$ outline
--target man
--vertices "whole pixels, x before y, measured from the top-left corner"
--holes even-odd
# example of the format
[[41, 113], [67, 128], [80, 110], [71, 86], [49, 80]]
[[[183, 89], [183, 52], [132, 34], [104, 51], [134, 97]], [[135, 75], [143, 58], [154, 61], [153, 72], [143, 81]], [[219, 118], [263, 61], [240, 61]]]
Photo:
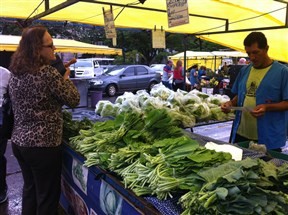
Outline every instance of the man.
[[170, 83], [171, 77], [172, 79], [172, 73], [173, 75], [172, 70], [173, 62], [170, 60], [168, 60], [166, 64], [166, 66], [164, 66], [163, 71], [162, 80], [162, 84], [166, 87], [170, 89], [172, 89], [172, 83]]
[[287, 134], [288, 112], [288, 68], [284, 65], [272, 60], [268, 55], [268, 51], [269, 47], [265, 35], [260, 32], [252, 32], [245, 38], [244, 43], [245, 49], [250, 59], [251, 64], [243, 67], [237, 77], [233, 86], [232, 91], [236, 96], [231, 100], [221, 105], [222, 111], [225, 112], [229, 112], [231, 106], [247, 107], [246, 111], [236, 111], [236, 115], [233, 124], [230, 139], [232, 143], [250, 140], [256, 141], [260, 144], [265, 144], [267, 149], [272, 149], [277, 151], [281, 151], [281, 147], [285, 145]]
[[4, 130], [2, 126], [3, 115], [2, 108], [3, 96], [7, 91], [8, 86], [8, 82], [10, 78], [10, 72], [6, 69], [5, 68], [0, 66], [0, 204], [6, 201], [7, 199], [7, 193], [6, 174], [6, 163], [7, 161], [4, 155], [6, 150], [7, 144], [7, 138], [4, 134]]

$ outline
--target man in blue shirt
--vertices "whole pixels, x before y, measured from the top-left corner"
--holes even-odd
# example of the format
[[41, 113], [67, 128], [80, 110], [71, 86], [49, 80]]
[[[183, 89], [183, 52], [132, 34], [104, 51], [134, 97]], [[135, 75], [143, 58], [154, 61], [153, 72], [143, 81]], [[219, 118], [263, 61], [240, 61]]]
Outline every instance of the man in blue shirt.
[[265, 35], [260, 32], [252, 32], [245, 38], [244, 43], [245, 49], [250, 59], [251, 64], [243, 67], [237, 77], [232, 89], [232, 92], [237, 95], [230, 101], [222, 104], [221, 107], [223, 112], [229, 112], [231, 106], [248, 107], [242, 111], [236, 111], [235, 119], [233, 123], [231, 135], [231, 141], [232, 143], [250, 140], [256, 141], [260, 144], [265, 144], [267, 149], [271, 149], [281, 151], [281, 147], [285, 146], [287, 135], [288, 125], [288, 68], [284, 65], [272, 60], [268, 55], [268, 51], [269, 47]]

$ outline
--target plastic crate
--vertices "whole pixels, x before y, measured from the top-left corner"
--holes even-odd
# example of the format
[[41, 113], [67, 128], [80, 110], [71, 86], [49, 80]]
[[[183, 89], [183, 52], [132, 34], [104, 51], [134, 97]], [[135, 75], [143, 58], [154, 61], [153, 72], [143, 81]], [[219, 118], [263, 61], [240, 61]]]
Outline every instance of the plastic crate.
[[[283, 153], [271, 150], [267, 150], [267, 154], [273, 157], [274, 158], [280, 159], [288, 161], [288, 155]], [[240, 146], [240, 147], [247, 148], [248, 150], [249, 146], [249, 141], [243, 141], [245, 142], [240, 142], [236, 144]]]

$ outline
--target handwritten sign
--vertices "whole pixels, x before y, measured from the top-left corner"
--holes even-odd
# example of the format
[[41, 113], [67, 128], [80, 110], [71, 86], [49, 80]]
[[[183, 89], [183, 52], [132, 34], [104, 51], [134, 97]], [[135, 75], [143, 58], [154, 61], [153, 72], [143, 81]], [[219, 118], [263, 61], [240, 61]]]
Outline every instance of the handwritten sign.
[[160, 30], [156, 29], [157, 30], [152, 30], [152, 47], [155, 48], [166, 48], [165, 32], [164, 30]]
[[103, 12], [104, 16], [104, 22], [105, 26], [104, 26], [106, 37], [107, 38], [115, 38], [116, 36], [116, 31], [114, 23], [114, 18], [112, 10], [107, 10]]
[[112, 44], [113, 46], [117, 46], [117, 37], [113, 37], [115, 38], [112, 38]]
[[169, 28], [189, 23], [189, 17], [188, 4], [187, 0], [166, 0], [167, 7], [168, 23]]

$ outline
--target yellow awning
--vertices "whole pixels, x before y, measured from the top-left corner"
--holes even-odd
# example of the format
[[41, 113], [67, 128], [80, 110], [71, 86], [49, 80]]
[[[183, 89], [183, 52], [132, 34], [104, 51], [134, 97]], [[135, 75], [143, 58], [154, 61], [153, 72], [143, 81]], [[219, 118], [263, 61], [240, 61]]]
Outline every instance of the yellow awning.
[[[114, 48], [110, 48], [107, 46], [94, 45], [73, 40], [65, 39], [53, 39], [53, 42], [56, 48], [56, 52], [65, 52], [78, 53], [82, 53], [110, 55], [122, 55], [122, 50], [120, 49]], [[21, 38], [20, 36], [4, 35], [0, 35], [0, 51], [14, 51], [17, 49], [19, 42]]]
[[[50, 9], [45, 14], [41, 14], [45, 11], [44, 1], [39, 7], [40, 0], [1, 0], [0, 5], [0, 17], [17, 18], [24, 19], [31, 17], [55, 21], [66, 21], [89, 24], [99, 26], [104, 26], [103, 8], [109, 9], [111, 4], [114, 15], [116, 28], [126, 28], [149, 29], [163, 29], [168, 32], [194, 34], [206, 33], [206, 35], [201, 35], [200, 38], [233, 48], [236, 50], [243, 51], [243, 40], [248, 33], [257, 29], [262, 31], [265, 27], [265, 32], [270, 46], [269, 55], [274, 59], [288, 62], [288, 56], [287, 51], [283, 49], [288, 47], [288, 35], [286, 11], [288, 0], [277, 1], [271, 0], [188, 0], [189, 12], [189, 24], [168, 28], [166, 0], [147, 0], [142, 4], [134, 0], [87, 0], [83, 1], [73, 0], [49, 0]], [[248, 30], [244, 32], [240, 32], [217, 34], [211, 34], [219, 31], [223, 32], [226, 31], [239, 31]]]
[[[196, 64], [200, 66], [206, 66], [206, 67], [215, 71], [218, 67], [222, 65], [222, 59], [228, 57], [234, 57], [239, 58], [244, 57], [248, 57], [246, 53], [241, 52], [237, 51], [214, 51], [210, 52], [192, 51], [186, 51], [186, 68], [188, 68]], [[172, 56], [169, 56], [169, 59], [173, 60], [174, 64], [176, 64], [177, 60], [184, 60], [184, 52], [182, 52]]]

